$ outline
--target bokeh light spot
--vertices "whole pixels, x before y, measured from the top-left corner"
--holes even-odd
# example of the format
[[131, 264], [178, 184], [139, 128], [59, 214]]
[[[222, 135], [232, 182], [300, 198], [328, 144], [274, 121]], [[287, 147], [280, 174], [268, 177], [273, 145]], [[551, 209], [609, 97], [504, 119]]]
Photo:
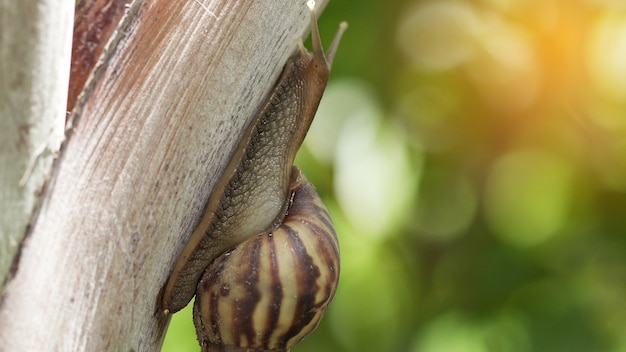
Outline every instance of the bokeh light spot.
[[408, 14], [398, 27], [397, 38], [398, 45], [409, 58], [424, 69], [435, 70], [445, 70], [453, 68], [463, 63], [473, 55], [475, 50], [473, 38], [479, 22], [472, 8], [465, 3], [449, 1], [438, 1], [421, 4], [409, 10]]
[[483, 23], [481, 35], [476, 39], [481, 50], [479, 56], [467, 65], [468, 73], [487, 104], [496, 110], [510, 112], [523, 110], [529, 107], [535, 100], [541, 85], [541, 78], [530, 40], [522, 27], [506, 22], [496, 17], [490, 19], [487, 23]]
[[493, 166], [488, 181], [485, 201], [487, 219], [495, 234], [508, 243], [515, 246], [524, 247], [535, 245], [543, 242], [557, 234], [564, 224], [567, 218], [573, 191], [573, 172], [570, 165], [560, 157], [546, 152], [535, 150], [519, 150], [501, 157]]
[[337, 142], [341, 131], [347, 119], [354, 115], [369, 114], [381, 114], [380, 109], [375, 103], [377, 99], [375, 94], [367, 84], [361, 81], [353, 79], [344, 79], [330, 82], [324, 94], [313, 122], [305, 140], [305, 145], [316, 159], [325, 164], [330, 165], [335, 158]]
[[531, 350], [531, 346], [526, 328], [519, 317], [514, 314], [501, 313], [483, 321], [471, 319], [456, 310], [435, 318], [416, 338], [413, 345], [412, 351], [417, 352], [488, 352], [492, 351], [505, 352], [526, 352]]
[[342, 237], [342, 246], [355, 255], [342, 258], [342, 272], [348, 272], [352, 274], [341, 276], [338, 290], [328, 314], [328, 318], [337, 339], [347, 350], [354, 351], [383, 350], [397, 343], [397, 337], [403, 329], [403, 318], [415, 302], [411, 302], [410, 278], [405, 275], [398, 256], [377, 243], [364, 241], [352, 232]]
[[587, 64], [592, 80], [599, 91], [611, 98], [622, 101], [626, 101], [626, 12], [609, 13], [599, 20], [590, 36], [587, 53]]
[[450, 170], [435, 169], [426, 173], [420, 186], [420, 193], [418, 203], [417, 221], [420, 236], [441, 242], [447, 242], [455, 239], [465, 234], [474, 217], [478, 199], [471, 183], [461, 175]]
[[382, 124], [381, 109], [370, 101], [370, 109], [359, 109], [349, 116], [340, 133], [336, 161], [336, 196], [339, 205], [358, 234], [367, 237], [380, 237], [388, 235], [406, 223], [410, 215], [410, 209], [415, 197], [420, 171], [410, 160], [407, 143], [400, 130], [389, 125]]

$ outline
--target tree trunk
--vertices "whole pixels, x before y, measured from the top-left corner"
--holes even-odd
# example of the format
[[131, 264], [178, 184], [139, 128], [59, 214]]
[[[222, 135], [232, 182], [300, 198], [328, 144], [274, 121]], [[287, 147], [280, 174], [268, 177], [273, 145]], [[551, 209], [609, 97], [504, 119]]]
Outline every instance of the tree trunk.
[[[279, 75], [286, 60], [296, 50], [296, 38], [303, 37], [308, 27], [308, 11], [304, 1], [156, 0], [132, 1], [77, 101], [69, 120], [65, 141], [53, 168], [49, 151], [36, 159], [32, 172], [24, 172], [32, 155], [39, 155], [40, 144], [54, 151], [62, 136], [68, 81], [72, 12], [66, 1], [31, 0], [0, 2], [0, 107], [2, 126], [0, 170], [1, 203], [0, 274], [4, 282], [0, 304], [0, 351], [150, 351], [159, 350], [168, 320], [159, 307], [160, 292], [183, 245], [199, 221], [206, 202], [242, 132]], [[18, 186], [19, 178], [25, 174], [26, 187]], [[51, 170], [46, 187], [41, 186]]]
[[[5, 281], [29, 222], [40, 191], [52, 166], [54, 152], [58, 150], [63, 138], [65, 119], [65, 102], [68, 83], [69, 65], [72, 30], [73, 4], [65, 1], [62, 5], [50, 0], [35, 0], [13, 1], [0, 1], [0, 283]], [[30, 176], [21, 180], [26, 173]]]

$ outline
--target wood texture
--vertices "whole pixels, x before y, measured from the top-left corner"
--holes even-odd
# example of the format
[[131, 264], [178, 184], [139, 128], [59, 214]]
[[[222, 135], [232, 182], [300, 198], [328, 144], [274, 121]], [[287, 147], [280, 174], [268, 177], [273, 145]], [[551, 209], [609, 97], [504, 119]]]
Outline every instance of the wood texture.
[[153, 351], [159, 349], [168, 320], [159, 309], [159, 293], [178, 254], [199, 220], [204, 206], [242, 131], [277, 78], [286, 60], [296, 49], [296, 39], [304, 36], [308, 26], [306, 1], [249, 1], [155, 0], [133, 2], [113, 39], [115, 46], [105, 50], [106, 57], [77, 103], [70, 121], [72, 126], [28, 238], [22, 247], [14, 278], [6, 284], [0, 310], [0, 351]]
[[76, 6], [76, 11], [74, 21], [74, 32], [72, 43], [72, 56], [70, 77], [67, 100], [67, 110], [72, 111], [78, 98], [111, 38], [115, 32], [133, 0], [118, 0], [114, 1], [104, 0], [82, 0]]
[[[64, 134], [66, 92], [68, 83], [73, 11], [73, 3], [48, 0], [25, 0], [21, 1], [0, 1], [0, 286], [6, 280], [35, 208], [43, 185], [50, 174], [54, 157], [60, 146]], [[0, 325], [0, 337], [3, 329]]]

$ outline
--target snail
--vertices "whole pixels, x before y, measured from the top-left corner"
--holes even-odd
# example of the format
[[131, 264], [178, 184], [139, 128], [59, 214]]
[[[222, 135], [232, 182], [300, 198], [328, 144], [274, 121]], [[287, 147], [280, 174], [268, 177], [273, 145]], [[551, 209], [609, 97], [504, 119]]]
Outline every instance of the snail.
[[318, 30], [313, 0], [306, 2], [310, 10], [313, 52], [309, 53], [299, 40], [299, 52], [289, 59], [274, 88], [247, 128], [207, 203], [203, 218], [185, 246], [165, 286], [161, 304], [167, 314], [176, 312], [186, 306], [195, 294], [194, 323], [203, 351], [285, 351], [308, 335], [318, 324], [335, 292], [339, 276], [339, 248], [332, 222], [322, 202], [312, 186], [293, 162], [312, 121], [329, 77], [330, 68], [341, 37], [348, 25], [343, 21], [328, 50], [324, 54]]
[[194, 309], [194, 321], [203, 351], [285, 351], [300, 341], [315, 329], [335, 293], [339, 275], [339, 247], [329, 214], [312, 186], [295, 166], [291, 185], [293, 197], [283, 222], [277, 229], [257, 235], [218, 258], [209, 266], [199, 284]]

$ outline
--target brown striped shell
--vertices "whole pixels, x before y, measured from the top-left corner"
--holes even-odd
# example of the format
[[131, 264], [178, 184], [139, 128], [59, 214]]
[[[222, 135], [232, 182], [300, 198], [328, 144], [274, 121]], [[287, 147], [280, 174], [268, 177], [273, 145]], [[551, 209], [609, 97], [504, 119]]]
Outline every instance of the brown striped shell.
[[305, 337], [315, 329], [335, 293], [339, 276], [339, 250], [337, 238], [329, 214], [313, 187], [299, 170], [294, 167], [296, 175], [291, 183], [292, 201], [282, 224], [272, 232], [263, 233], [252, 238], [217, 258], [206, 270], [198, 286], [194, 310], [194, 321], [199, 341], [204, 351], [286, 351]]

